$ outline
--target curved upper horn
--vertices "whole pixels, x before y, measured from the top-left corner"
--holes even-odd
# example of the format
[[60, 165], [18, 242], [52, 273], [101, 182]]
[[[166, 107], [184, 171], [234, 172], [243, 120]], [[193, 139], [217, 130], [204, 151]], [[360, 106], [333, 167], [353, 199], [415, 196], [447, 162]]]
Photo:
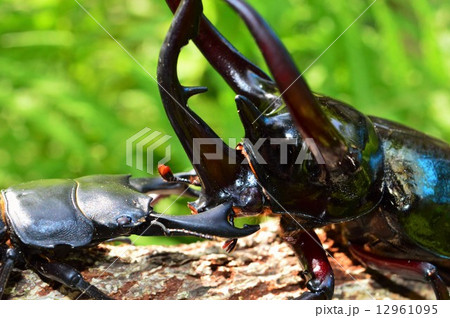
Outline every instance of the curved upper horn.
[[321, 155], [325, 162], [327, 168], [332, 169], [347, 159], [348, 149], [342, 137], [332, 124], [318, 105], [316, 99], [304, 80], [287, 50], [272, 30], [259, 14], [247, 4], [241, 0], [225, 0], [241, 17], [244, 21], [249, 29], [262, 53], [286, 104], [288, 107], [299, 131], [305, 140], [313, 140], [317, 146], [316, 148], [312, 145], [308, 145], [316, 159]]

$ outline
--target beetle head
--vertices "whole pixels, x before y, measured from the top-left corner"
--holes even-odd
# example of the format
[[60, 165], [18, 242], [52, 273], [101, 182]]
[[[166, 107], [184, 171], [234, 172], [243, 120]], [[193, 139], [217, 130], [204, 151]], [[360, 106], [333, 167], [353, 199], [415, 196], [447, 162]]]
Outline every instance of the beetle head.
[[[202, 14], [201, 0], [183, 0], [179, 6], [161, 51], [158, 68], [158, 80], [162, 87], [160, 91], [166, 112], [202, 183], [202, 196], [191, 205], [192, 210], [201, 212], [224, 202], [231, 202], [235, 211], [260, 212], [266, 207], [281, 213], [290, 211], [311, 221], [322, 224], [350, 219], [368, 211], [379, 202], [381, 195], [382, 158], [380, 144], [369, 119], [345, 105], [335, 106], [338, 102], [313, 94], [284, 46], [267, 24], [255, 11], [242, 0], [225, 0], [242, 18], [248, 27], [266, 61], [273, 80], [239, 53], [209, 22]], [[218, 138], [211, 128], [187, 107], [187, 101], [194, 91], [181, 87], [176, 72], [179, 50], [192, 39], [208, 60], [238, 95], [236, 101], [240, 117], [245, 129], [246, 138], [237, 150], [231, 149], [221, 141], [223, 155], [221, 160], [212, 159], [208, 154], [215, 153], [215, 148], [207, 145], [200, 150], [200, 161], [195, 162], [194, 143], [195, 138]], [[173, 11], [177, 7], [179, 0], [166, 0]], [[235, 159], [236, 164], [230, 164], [230, 157]], [[305, 149], [312, 153], [308, 158]], [[242, 159], [246, 159], [248, 164], [242, 164]], [[283, 146], [286, 154], [283, 159]]]
[[126, 235], [130, 234], [132, 229], [144, 223], [152, 209], [150, 205], [152, 198], [144, 194], [138, 192], [128, 184], [130, 176], [124, 175], [120, 176], [112, 175], [99, 175], [84, 177], [75, 180], [78, 184], [76, 196], [78, 205], [80, 209], [93, 223], [97, 231], [97, 237], [108, 239], [115, 236]]

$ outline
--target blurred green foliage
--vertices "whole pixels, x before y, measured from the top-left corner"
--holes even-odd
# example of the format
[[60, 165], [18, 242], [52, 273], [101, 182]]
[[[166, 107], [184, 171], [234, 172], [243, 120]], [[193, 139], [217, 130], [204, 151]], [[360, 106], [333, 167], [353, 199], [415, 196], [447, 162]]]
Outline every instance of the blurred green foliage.
[[[104, 30], [89, 17], [75, 1], [61, 0], [0, 0], [0, 168], [0, 189], [24, 181], [42, 178], [70, 178], [91, 174], [130, 173], [136, 176], [145, 176], [145, 172], [126, 166], [125, 143], [128, 138], [145, 127], [175, 136], [162, 108], [156, 83]], [[398, 121], [444, 140], [450, 141], [450, 2], [436, 0], [379, 0], [356, 22], [314, 63], [316, 59], [373, 1], [353, 1], [297, 0], [267, 1], [249, 0], [276, 30], [302, 71], [312, 63], [305, 76], [313, 90], [350, 103], [362, 112]], [[163, 0], [78, 0], [154, 78], [159, 50], [172, 17]], [[191, 99], [191, 106], [224, 138], [244, 136], [234, 105], [234, 94], [191, 44], [182, 53], [179, 74], [183, 85], [208, 85], [209, 93]], [[249, 58], [265, 68], [262, 58], [241, 21], [221, 0], [204, 1], [206, 14], [231, 42]], [[190, 170], [190, 164], [177, 138], [170, 139], [172, 150], [171, 168], [176, 172]], [[172, 205], [173, 198], [158, 205], [158, 211], [187, 212], [186, 201], [181, 199]], [[171, 241], [164, 238], [151, 241], [158, 243]], [[164, 149], [159, 149], [158, 158], [164, 157]], [[137, 243], [148, 244], [148, 239], [140, 239]]]

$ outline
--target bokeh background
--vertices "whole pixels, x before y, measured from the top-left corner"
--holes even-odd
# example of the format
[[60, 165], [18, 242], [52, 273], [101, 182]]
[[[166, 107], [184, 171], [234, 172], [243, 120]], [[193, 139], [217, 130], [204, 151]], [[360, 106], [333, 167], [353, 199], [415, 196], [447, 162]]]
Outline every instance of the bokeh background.
[[[134, 61], [73, 0], [0, 0], [0, 143], [0, 189], [20, 182], [43, 178], [71, 178], [92, 174], [130, 173], [136, 176], [146, 176], [143, 172], [126, 165], [125, 141], [144, 127], [175, 136], [163, 110], [155, 81]], [[374, 5], [311, 66], [305, 76], [313, 90], [350, 103], [363, 113], [389, 118], [450, 142], [450, 2], [438, 0], [377, 0]], [[250, 1], [275, 29], [292, 54], [300, 69], [308, 67], [373, 1], [284, 0], [274, 1]], [[82, 5], [110, 32], [151, 75], [155, 76], [159, 50], [172, 17], [163, 0], [78, 0]], [[190, 105], [224, 138], [241, 138], [243, 133], [234, 104], [234, 94], [203, 58], [194, 46], [190, 45], [182, 52], [179, 73], [183, 85], [208, 85], [209, 93], [191, 99]], [[221, 0], [205, 0], [205, 13], [233, 44], [253, 61], [265, 68], [260, 54], [243, 24]], [[190, 170], [190, 164], [177, 139], [173, 137], [170, 141], [173, 156], [169, 164], [175, 172]], [[180, 199], [169, 208], [171, 212], [187, 213], [186, 200]], [[160, 243], [176, 243], [175, 239], [138, 240], [137, 244]], [[158, 211], [162, 212], [173, 203], [173, 198], [158, 204]], [[163, 146], [157, 154], [161, 159], [165, 153]]]

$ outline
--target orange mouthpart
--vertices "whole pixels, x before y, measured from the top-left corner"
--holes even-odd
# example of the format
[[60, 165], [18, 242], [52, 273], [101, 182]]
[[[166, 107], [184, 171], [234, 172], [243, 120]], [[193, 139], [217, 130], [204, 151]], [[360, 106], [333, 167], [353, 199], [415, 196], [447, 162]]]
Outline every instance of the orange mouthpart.
[[158, 171], [161, 176], [164, 180], [169, 181], [174, 178], [173, 172], [172, 171], [170, 167], [162, 164], [161, 164], [159, 165], [158, 166]]

